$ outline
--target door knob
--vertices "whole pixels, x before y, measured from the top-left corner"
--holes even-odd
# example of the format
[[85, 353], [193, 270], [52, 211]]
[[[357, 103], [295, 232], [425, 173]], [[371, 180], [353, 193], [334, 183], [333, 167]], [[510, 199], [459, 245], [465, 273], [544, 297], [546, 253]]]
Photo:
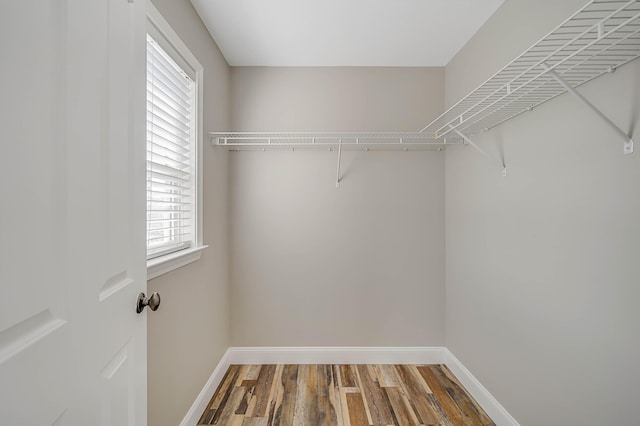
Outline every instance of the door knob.
[[137, 301], [137, 306], [136, 311], [139, 315], [147, 305], [152, 311], [156, 311], [160, 305], [161, 301], [160, 295], [156, 292], [152, 293], [150, 297], [146, 297], [145, 293], [141, 292], [138, 296]]

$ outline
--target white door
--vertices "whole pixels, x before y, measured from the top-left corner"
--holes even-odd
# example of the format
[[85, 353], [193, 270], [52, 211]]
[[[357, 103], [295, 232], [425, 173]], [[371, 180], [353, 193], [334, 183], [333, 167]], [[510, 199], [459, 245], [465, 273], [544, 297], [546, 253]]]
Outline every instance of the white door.
[[145, 8], [143, 0], [3, 0], [0, 4], [0, 120], [2, 194], [0, 208], [0, 425], [146, 425], [146, 311], [139, 315], [135, 311], [137, 294], [146, 290], [145, 246], [145, 142], [144, 138], [145, 42]]

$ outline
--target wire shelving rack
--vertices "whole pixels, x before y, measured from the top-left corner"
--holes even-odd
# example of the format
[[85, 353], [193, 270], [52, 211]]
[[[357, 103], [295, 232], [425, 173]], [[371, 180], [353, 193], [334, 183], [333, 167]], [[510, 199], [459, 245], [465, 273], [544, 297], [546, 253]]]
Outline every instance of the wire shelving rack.
[[437, 139], [457, 134], [467, 140], [477, 133], [488, 130], [536, 107], [566, 92], [570, 92], [584, 102], [624, 140], [624, 153], [633, 153], [633, 140], [578, 92], [576, 88], [604, 74], [613, 72], [619, 67], [640, 57], [640, 0], [593, 0], [516, 58], [474, 90], [425, 127], [422, 131], [433, 132]]
[[[213, 144], [232, 150], [312, 149], [347, 150], [442, 150], [451, 145], [469, 144], [501, 167], [504, 177], [507, 171], [504, 160], [496, 158], [474, 143], [473, 136], [483, 131], [487, 131], [568, 91], [585, 104], [624, 141], [623, 150], [626, 155], [633, 152], [633, 139], [575, 89], [598, 77], [610, 72], [640, 57], [640, 0], [592, 0], [548, 34], [418, 132], [215, 132], [211, 133]], [[339, 180], [340, 155], [338, 155], [338, 184]]]

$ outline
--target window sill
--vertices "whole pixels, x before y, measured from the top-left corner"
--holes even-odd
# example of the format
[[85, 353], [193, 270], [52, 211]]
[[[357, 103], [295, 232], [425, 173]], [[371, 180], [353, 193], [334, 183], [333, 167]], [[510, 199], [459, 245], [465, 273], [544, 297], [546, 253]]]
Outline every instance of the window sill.
[[156, 258], [147, 261], [147, 280], [150, 280], [171, 271], [196, 261], [201, 258], [202, 251], [208, 247], [207, 245], [181, 250], [177, 252]]

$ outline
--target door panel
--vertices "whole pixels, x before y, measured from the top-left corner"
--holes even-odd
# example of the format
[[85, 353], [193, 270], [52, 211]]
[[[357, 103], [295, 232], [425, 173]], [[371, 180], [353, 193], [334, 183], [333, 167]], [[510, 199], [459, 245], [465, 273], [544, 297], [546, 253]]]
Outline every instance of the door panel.
[[[3, 290], [0, 300], [0, 335], [9, 328], [28, 321], [45, 310], [51, 310], [56, 317], [64, 318], [60, 295], [65, 286], [62, 254], [64, 250], [63, 231], [65, 225], [64, 206], [59, 200], [64, 200], [64, 163], [50, 159], [60, 159], [58, 149], [64, 112], [59, 103], [62, 94], [65, 44], [64, 35], [64, 3], [59, 1], [49, 1], [42, 4], [35, 13], [31, 13], [32, 8], [19, 2], [8, 4], [10, 11], [0, 14], [0, 39], [5, 40], [22, 40], [21, 45], [3, 43], [1, 77], [3, 81], [1, 107], [3, 133], [2, 146], [6, 153], [2, 166], [4, 179], [3, 198], [0, 208], [3, 227], [3, 241], [0, 245], [0, 271], [2, 282], [16, 284]], [[23, 69], [28, 71], [30, 85], [21, 84], [24, 78]], [[29, 21], [31, 25], [24, 26], [23, 21]], [[17, 260], [15, 253], [23, 255]]]
[[2, 424], [11, 425], [52, 425], [70, 405], [71, 388], [68, 382], [67, 374], [72, 368], [68, 354], [68, 348], [61, 344], [71, 341], [68, 326], [52, 328], [50, 332], [43, 332], [10, 356], [1, 363], [0, 372], [0, 405], [2, 409]]
[[135, 363], [131, 356], [132, 348], [131, 342], [128, 342], [113, 358], [105, 367], [101, 373], [101, 417], [100, 425], [106, 426], [109, 425], [135, 426], [135, 376], [133, 371]]
[[[27, 2], [3, 2], [0, 17], [0, 37], [2, 50], [0, 113], [2, 117], [3, 179], [3, 199], [0, 205], [0, 222], [2, 226], [2, 241], [0, 248], [0, 417], [2, 424], [21, 425], [49, 425], [54, 423], [70, 405], [72, 394], [67, 378], [72, 366], [70, 352], [72, 343], [65, 298], [67, 292], [64, 230], [66, 226], [65, 207], [66, 193], [65, 180], [64, 138], [63, 133], [66, 111], [60, 102], [64, 97], [66, 40], [65, 36], [66, 6], [65, 1], [42, 1], [35, 7]], [[35, 411], [29, 408], [34, 405], [39, 408]]]
[[3, 199], [0, 205], [2, 233], [0, 254], [0, 423], [10, 425], [146, 425], [146, 313], [135, 314], [136, 294], [146, 290], [145, 241], [145, 107], [145, 8], [143, 0], [43, 0], [0, 2], [0, 42], [3, 64], [0, 73], [3, 160]]

